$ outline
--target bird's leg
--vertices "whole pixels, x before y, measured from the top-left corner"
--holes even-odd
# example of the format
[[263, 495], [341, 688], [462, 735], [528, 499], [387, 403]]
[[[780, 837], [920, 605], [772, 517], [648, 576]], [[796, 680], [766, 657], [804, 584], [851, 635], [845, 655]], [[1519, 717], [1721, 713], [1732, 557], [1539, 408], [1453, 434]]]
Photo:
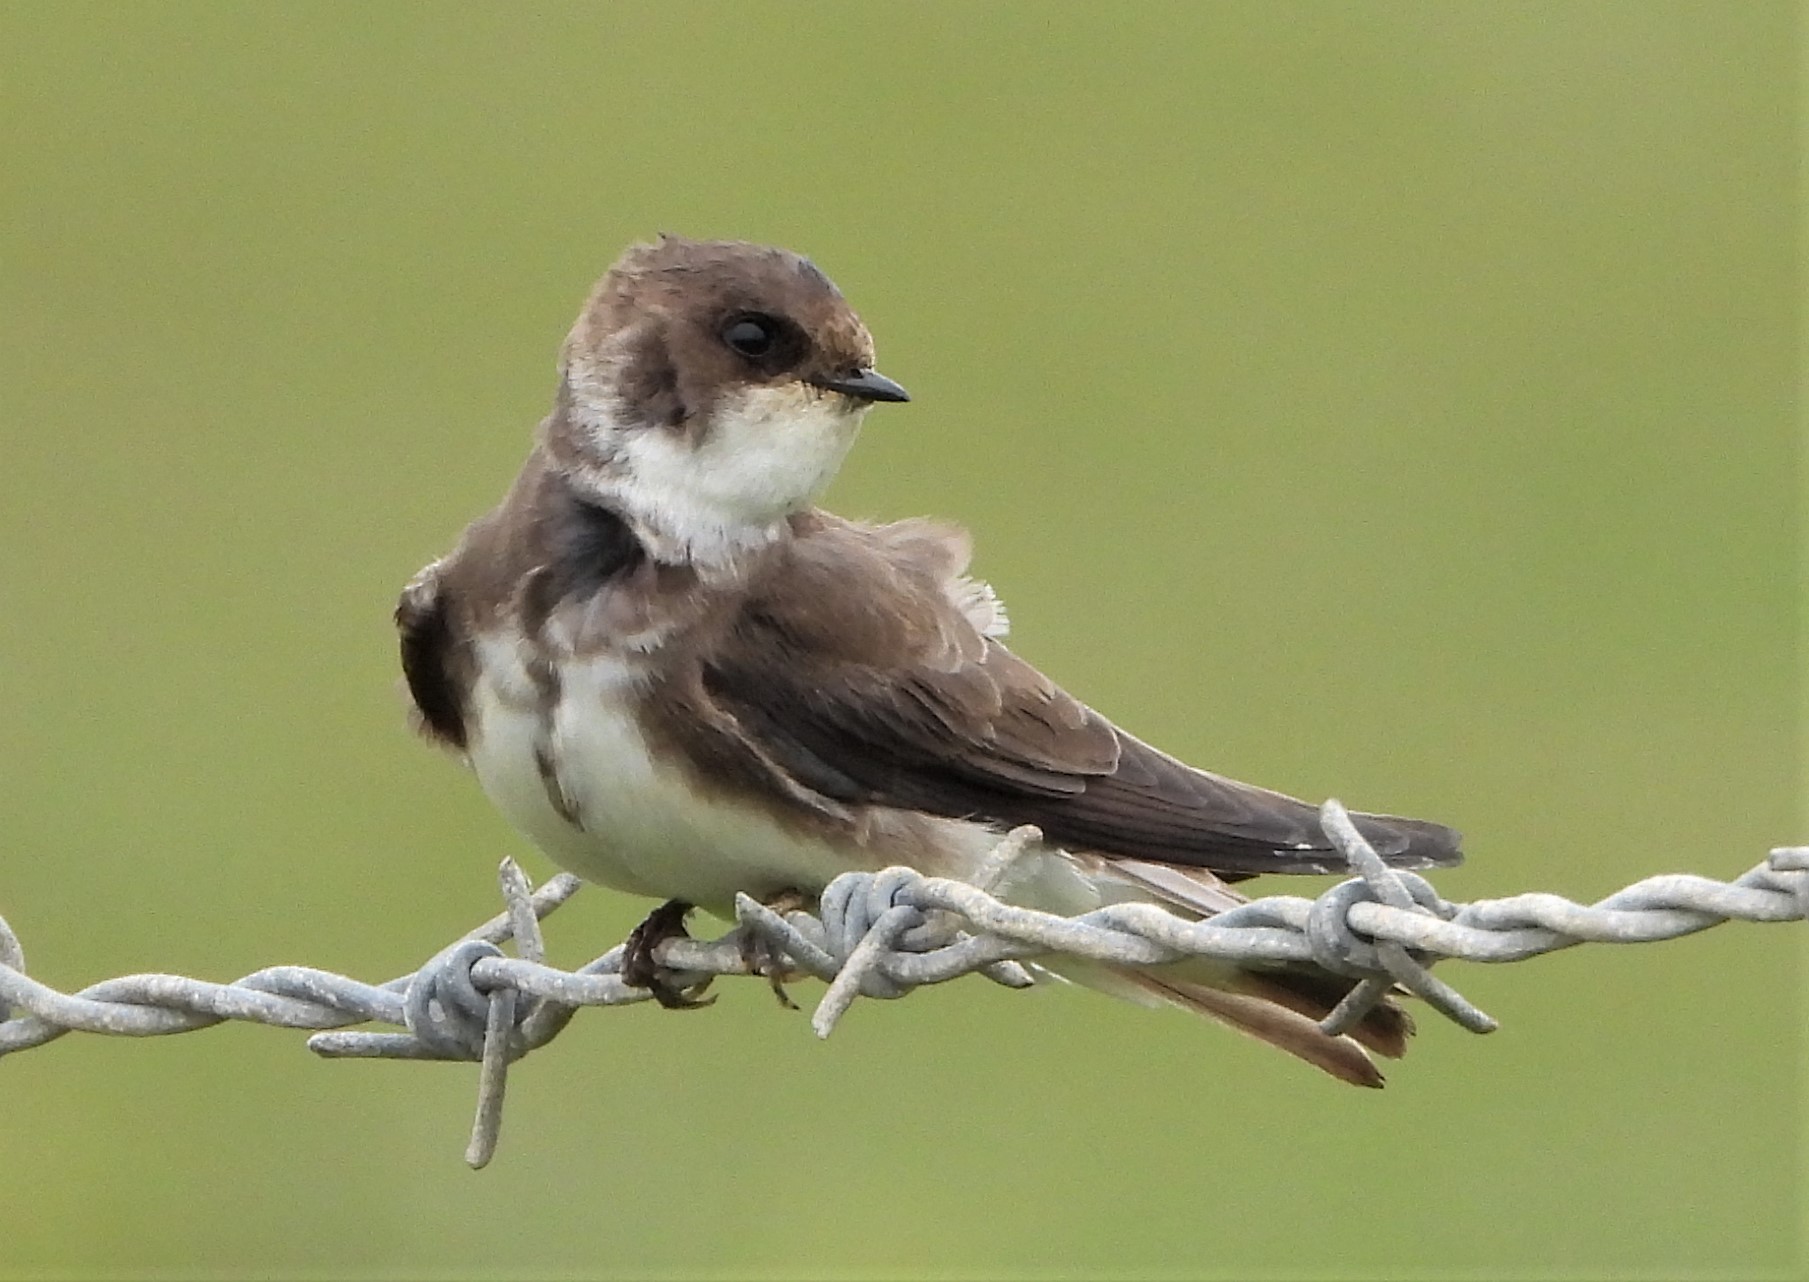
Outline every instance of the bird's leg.
[[[781, 957], [763, 937], [753, 930], [744, 930], [739, 941], [740, 955], [750, 973], [765, 976], [776, 998], [784, 1008], [795, 1010], [799, 1007], [789, 996], [784, 987], [788, 974]], [[764, 906], [781, 916], [807, 907], [813, 900], [796, 889], [787, 889], [762, 901]]]
[[684, 922], [693, 905], [679, 900], [669, 900], [651, 912], [630, 934], [625, 943], [620, 975], [624, 983], [648, 990], [664, 1009], [693, 1009], [712, 1004], [715, 998], [701, 996], [709, 981], [687, 987], [678, 986], [667, 976], [671, 973], [654, 958], [654, 949], [668, 939], [689, 938]]

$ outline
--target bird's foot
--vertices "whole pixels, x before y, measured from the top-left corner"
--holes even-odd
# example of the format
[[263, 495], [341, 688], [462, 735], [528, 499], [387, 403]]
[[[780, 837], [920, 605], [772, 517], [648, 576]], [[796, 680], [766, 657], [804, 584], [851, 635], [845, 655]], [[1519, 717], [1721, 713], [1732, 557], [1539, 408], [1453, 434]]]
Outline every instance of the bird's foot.
[[620, 974], [624, 984], [647, 989], [664, 1009], [694, 1009], [713, 1004], [715, 996], [703, 996], [709, 981], [686, 986], [674, 982], [670, 971], [655, 959], [654, 950], [663, 941], [678, 938], [690, 938], [683, 922], [693, 906], [683, 901], [670, 900], [653, 910], [630, 934], [624, 945], [624, 952]]
[[[741, 958], [751, 974], [764, 976], [776, 998], [783, 1007], [793, 1010], [800, 1009], [783, 986], [794, 973], [785, 966], [783, 958], [766, 939], [750, 929], [743, 929], [739, 943]], [[813, 901], [796, 889], [783, 891], [763, 901], [763, 906], [780, 915], [806, 908]]]

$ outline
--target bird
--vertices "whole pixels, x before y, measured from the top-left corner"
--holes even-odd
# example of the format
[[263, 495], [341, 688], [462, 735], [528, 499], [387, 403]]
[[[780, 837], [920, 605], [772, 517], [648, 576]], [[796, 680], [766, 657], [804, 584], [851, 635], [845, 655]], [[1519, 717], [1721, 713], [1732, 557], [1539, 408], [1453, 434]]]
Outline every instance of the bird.
[[[651, 962], [652, 946], [682, 931], [693, 906], [729, 918], [738, 893], [769, 903], [809, 901], [840, 873], [904, 865], [931, 876], [972, 880], [1007, 831], [1032, 824], [1041, 834], [993, 889], [1009, 902], [1065, 914], [1142, 901], [1200, 920], [1246, 902], [1233, 884], [1256, 875], [1344, 871], [1310, 804], [1192, 766], [1147, 744], [1068, 693], [1006, 646], [1008, 616], [994, 588], [969, 574], [970, 536], [944, 520], [851, 521], [815, 506], [874, 406], [909, 402], [905, 388], [876, 370], [873, 336], [828, 276], [807, 258], [779, 247], [666, 235], [627, 248], [591, 291], [561, 348], [553, 402], [507, 495], [404, 587], [395, 612], [403, 676], [417, 730], [467, 763], [491, 803], [554, 862], [590, 882], [662, 901], [632, 937], [623, 973], [671, 1007], [692, 1004]], [[1148, 1005], [1175, 1005], [1266, 1041], [1348, 1083], [1382, 1085], [1374, 1059], [1402, 1055], [1412, 1021], [1392, 998], [1376, 1006], [1346, 1035], [1327, 1035], [1318, 1024], [1356, 981], [1306, 963], [1122, 965], [1066, 960], [1038, 965], [1038, 978], [1067, 979]], [[1390, 866], [1412, 869], [1460, 862], [1460, 835], [1443, 824], [1361, 813], [1354, 822]]]

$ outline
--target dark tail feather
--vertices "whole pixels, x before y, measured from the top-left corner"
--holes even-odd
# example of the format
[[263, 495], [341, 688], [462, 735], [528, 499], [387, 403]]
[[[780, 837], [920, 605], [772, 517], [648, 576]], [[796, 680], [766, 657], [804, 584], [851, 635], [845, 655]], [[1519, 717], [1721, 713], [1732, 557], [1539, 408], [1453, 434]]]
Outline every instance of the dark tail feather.
[[[1357, 981], [1306, 968], [1240, 972], [1239, 990], [1284, 1007], [1317, 1022], [1326, 1018]], [[1377, 1054], [1394, 1060], [1402, 1057], [1415, 1028], [1410, 1014], [1386, 999], [1365, 1015], [1349, 1036]]]
[[1311, 1019], [1262, 998], [1162, 976], [1152, 970], [1126, 972], [1135, 984], [1162, 1000], [1208, 1017], [1298, 1057], [1338, 1079], [1355, 1085], [1380, 1088], [1385, 1079], [1360, 1045], [1350, 1038], [1326, 1036]]
[[1229, 985], [1188, 978], [1183, 967], [1111, 968], [1146, 994], [1227, 1025], [1297, 1057], [1341, 1080], [1366, 1087], [1382, 1087], [1385, 1079], [1364, 1049], [1389, 1058], [1401, 1058], [1414, 1027], [1407, 1013], [1387, 1000], [1371, 1010], [1349, 1035], [1329, 1036], [1317, 1025], [1342, 998], [1352, 982], [1313, 971], [1239, 971]]

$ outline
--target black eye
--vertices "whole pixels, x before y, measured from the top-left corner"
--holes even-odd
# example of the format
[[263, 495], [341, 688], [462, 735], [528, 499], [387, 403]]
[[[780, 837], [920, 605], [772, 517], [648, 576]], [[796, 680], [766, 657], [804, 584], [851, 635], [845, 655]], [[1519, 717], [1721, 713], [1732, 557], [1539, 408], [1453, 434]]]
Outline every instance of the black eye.
[[721, 332], [722, 339], [733, 351], [750, 358], [758, 358], [769, 355], [779, 338], [779, 324], [771, 317], [759, 314], [744, 314], [729, 321]]

